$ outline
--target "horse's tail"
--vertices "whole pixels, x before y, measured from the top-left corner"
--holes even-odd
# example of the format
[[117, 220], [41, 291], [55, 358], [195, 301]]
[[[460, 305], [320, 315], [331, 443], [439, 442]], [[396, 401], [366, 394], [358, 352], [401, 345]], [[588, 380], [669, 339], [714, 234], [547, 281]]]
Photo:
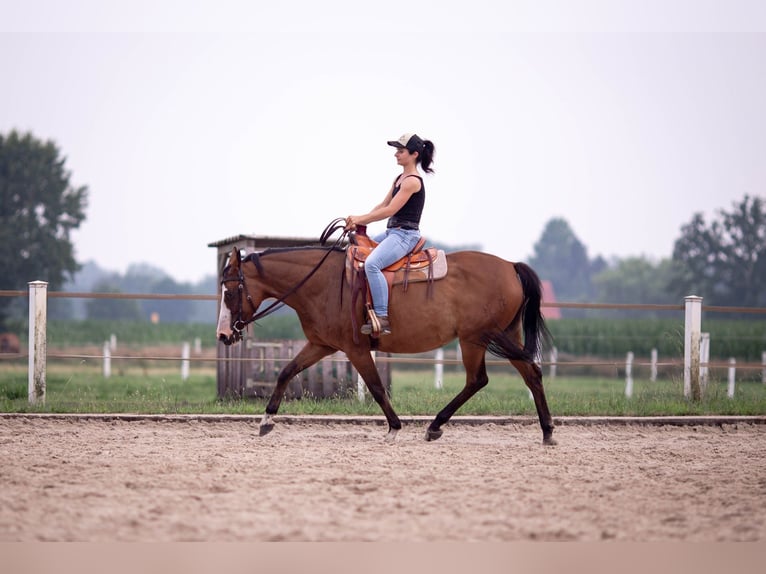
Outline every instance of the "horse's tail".
[[[543, 344], [549, 344], [552, 339], [541, 311], [542, 295], [542, 284], [536, 272], [525, 263], [514, 263], [515, 268], [523, 289], [523, 302], [518, 314], [507, 328], [484, 339], [488, 350], [494, 355], [512, 360], [534, 361], [537, 357]], [[524, 344], [521, 348], [510, 335], [510, 328], [519, 318], [521, 314], [522, 327], [524, 336]]]
[[534, 357], [540, 352], [542, 345], [550, 343], [551, 337], [541, 310], [542, 298], [542, 284], [536, 272], [525, 263], [515, 263], [515, 267], [523, 288], [524, 296], [522, 324], [524, 333], [524, 350]]

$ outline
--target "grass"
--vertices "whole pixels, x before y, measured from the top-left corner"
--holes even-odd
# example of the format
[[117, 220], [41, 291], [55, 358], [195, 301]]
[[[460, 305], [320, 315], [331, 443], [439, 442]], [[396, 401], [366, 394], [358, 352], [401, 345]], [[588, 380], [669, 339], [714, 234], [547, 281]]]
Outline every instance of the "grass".
[[[27, 366], [6, 362], [0, 363], [0, 412], [98, 413], [203, 414], [261, 414], [266, 406], [263, 399], [217, 400], [215, 370], [205, 367], [192, 368], [189, 379], [182, 381], [179, 370], [166, 367], [122, 369], [107, 380], [102, 375], [100, 369], [83, 361], [78, 365], [49, 364], [46, 381], [46, 399], [44, 405], [29, 405], [27, 398]], [[635, 379], [632, 398], [625, 398], [625, 381], [615, 377], [558, 377], [544, 381], [551, 413], [557, 416], [766, 415], [766, 386], [757, 379], [737, 381], [735, 397], [727, 398], [727, 382], [712, 378], [700, 401], [695, 402], [684, 398], [682, 381], [673, 379], [657, 380]], [[445, 373], [443, 389], [435, 389], [432, 371], [393, 370], [392, 403], [399, 415], [434, 415], [450, 401], [463, 386], [463, 375], [457, 372]], [[457, 415], [535, 415], [535, 408], [520, 376], [494, 374], [488, 385], [458, 411]], [[308, 398], [283, 402], [280, 414], [377, 415], [383, 414], [367, 393], [363, 403], [354, 394], [348, 397], [317, 400]]]

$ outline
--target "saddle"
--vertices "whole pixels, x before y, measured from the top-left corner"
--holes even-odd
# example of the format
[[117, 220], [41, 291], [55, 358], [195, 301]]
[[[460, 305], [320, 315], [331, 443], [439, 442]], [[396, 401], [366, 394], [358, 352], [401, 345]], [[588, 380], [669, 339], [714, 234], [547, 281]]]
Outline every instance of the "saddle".
[[[445, 251], [432, 247], [425, 248], [426, 239], [421, 237], [414, 249], [409, 254], [383, 269], [383, 273], [387, 281], [390, 295], [393, 285], [402, 284], [406, 293], [409, 283], [428, 281], [427, 297], [432, 296], [432, 282], [447, 276], [447, 263]], [[364, 263], [368, 255], [378, 244], [366, 234], [366, 226], [357, 226], [356, 232], [349, 234], [349, 245], [346, 252], [346, 262], [345, 271], [346, 279], [351, 287], [352, 297], [354, 303], [361, 292], [365, 292], [365, 305], [368, 313], [372, 312], [372, 298], [365, 276]], [[354, 336], [355, 342], [357, 335], [356, 316], [352, 314], [352, 323], [354, 327]]]
[[[443, 250], [432, 247], [425, 247], [426, 239], [422, 236], [413, 250], [407, 255], [382, 270], [390, 287], [399, 284], [403, 284], [405, 292], [410, 282], [432, 281], [443, 278], [447, 272], [446, 256]], [[365, 226], [358, 226], [356, 233], [349, 233], [349, 240], [350, 244], [347, 249], [346, 268], [346, 275], [349, 282], [353, 282], [356, 274], [364, 271], [364, 263], [367, 257], [378, 244], [366, 234]]]

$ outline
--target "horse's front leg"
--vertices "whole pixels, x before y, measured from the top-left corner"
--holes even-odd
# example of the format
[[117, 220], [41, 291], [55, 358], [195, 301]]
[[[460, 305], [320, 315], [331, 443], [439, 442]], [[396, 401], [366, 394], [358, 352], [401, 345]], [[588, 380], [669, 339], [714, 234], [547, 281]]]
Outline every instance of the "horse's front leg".
[[386, 442], [393, 442], [402, 426], [399, 417], [395, 412], [390, 402], [389, 397], [383, 385], [378, 371], [374, 361], [369, 351], [359, 351], [361, 352], [351, 354], [347, 353], [349, 359], [363, 379], [367, 387], [375, 400], [381, 408], [387, 420], [389, 427], [389, 431], [386, 437]]
[[267, 434], [273, 429], [274, 425], [273, 417], [277, 413], [288, 384], [297, 374], [316, 363], [323, 358], [335, 352], [337, 350], [330, 347], [319, 345], [309, 342], [301, 350], [282, 370], [278, 376], [276, 385], [267, 405], [266, 410], [261, 420], [259, 433], [261, 437]]

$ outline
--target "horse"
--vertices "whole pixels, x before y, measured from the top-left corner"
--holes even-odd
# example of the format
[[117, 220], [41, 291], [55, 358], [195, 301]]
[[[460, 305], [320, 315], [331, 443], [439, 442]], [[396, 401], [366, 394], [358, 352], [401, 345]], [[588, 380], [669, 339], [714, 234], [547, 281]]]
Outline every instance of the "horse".
[[[245, 326], [285, 304], [296, 311], [308, 343], [280, 372], [260, 423], [259, 433], [262, 437], [274, 429], [274, 420], [289, 382], [300, 372], [337, 351], [343, 351], [361, 376], [388, 421], [387, 441], [392, 442], [402, 426], [382, 383], [371, 353], [373, 349], [391, 353], [421, 353], [441, 347], [458, 338], [466, 375], [465, 386], [435, 417], [426, 430], [425, 439], [431, 441], [442, 437], [442, 427], [464, 403], [489, 382], [485, 360], [486, 352], [508, 360], [520, 374], [532, 395], [543, 434], [543, 445], [554, 445], [553, 424], [542, 382], [542, 370], [535, 360], [542, 345], [551, 340], [541, 312], [542, 287], [539, 277], [527, 263], [509, 262], [493, 255], [477, 251], [458, 251], [447, 254], [448, 275], [432, 283], [423, 282], [392, 286], [389, 309], [392, 334], [378, 337], [359, 335], [358, 328], [363, 322], [364, 298], [354, 297], [345, 273], [346, 251], [339, 240], [333, 245], [275, 248], [242, 256], [238, 248], [232, 249], [222, 273], [217, 339], [228, 346], [239, 341]], [[276, 299], [262, 311], [257, 310], [266, 299]]]

